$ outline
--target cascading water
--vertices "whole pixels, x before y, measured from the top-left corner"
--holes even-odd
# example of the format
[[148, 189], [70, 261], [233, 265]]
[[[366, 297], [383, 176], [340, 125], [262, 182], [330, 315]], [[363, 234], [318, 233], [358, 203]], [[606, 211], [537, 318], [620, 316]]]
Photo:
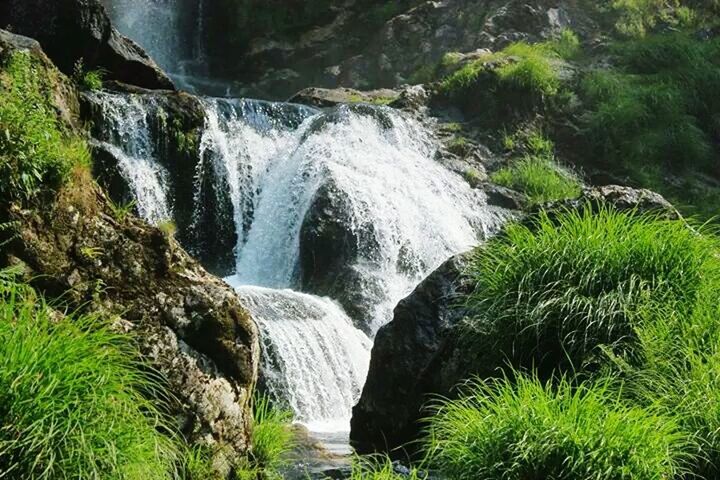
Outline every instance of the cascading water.
[[105, 150], [117, 160], [117, 166], [121, 174], [126, 180], [134, 196], [139, 215], [151, 224], [156, 224], [173, 218], [172, 211], [168, 198], [168, 172], [156, 159], [147, 116], [151, 110], [148, 104], [153, 99], [134, 95], [104, 94], [90, 94], [94, 104], [100, 107], [103, 122], [95, 127], [96, 144]]
[[[348, 431], [352, 407], [359, 395], [367, 372], [372, 334], [391, 318], [392, 307], [449, 256], [471, 247], [502, 223], [503, 212], [486, 207], [485, 195], [434, 160], [435, 144], [430, 133], [415, 121], [387, 107], [343, 106], [326, 111], [295, 105], [246, 100], [204, 99], [205, 123], [195, 167], [193, 223], [189, 227], [194, 236], [211, 235], [197, 223], [208, 206], [199, 199], [228, 197], [236, 236], [234, 274], [227, 278], [259, 324], [262, 338], [264, 383], [272, 395], [292, 408], [298, 419], [315, 430]], [[304, 231], [310, 227], [325, 231], [313, 222], [320, 222], [328, 207], [339, 216], [333, 220], [339, 229], [330, 235], [330, 251], [352, 251], [337, 277], [330, 277], [330, 283], [371, 308], [356, 310], [352, 319], [336, 301], [296, 291], [304, 287], [303, 255], [308, 255]], [[130, 159], [143, 158], [152, 168], [142, 173], [163, 189], [163, 177], [148, 134], [149, 128], [140, 111], [149, 107], [130, 96], [101, 95], [95, 102], [101, 104], [106, 124], [100, 139], [117, 147]], [[140, 212], [157, 210], [157, 201], [133, 186]], [[122, 169], [130, 185], [134, 185], [133, 174]], [[326, 253], [309, 250], [311, 255]], [[323, 197], [329, 190], [335, 196]]]
[[101, 0], [117, 29], [141, 45], [152, 57], [171, 77], [178, 87], [194, 92], [198, 84], [211, 83], [206, 77], [205, 49], [203, 43], [204, 0]]

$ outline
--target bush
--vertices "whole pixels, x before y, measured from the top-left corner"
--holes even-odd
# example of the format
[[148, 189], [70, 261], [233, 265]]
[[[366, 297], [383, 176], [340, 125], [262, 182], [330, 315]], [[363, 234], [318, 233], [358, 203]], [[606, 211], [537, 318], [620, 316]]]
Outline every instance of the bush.
[[673, 419], [657, 414], [653, 410], [623, 405], [611, 392], [609, 383], [573, 385], [562, 379], [557, 386], [544, 385], [537, 380], [519, 375], [512, 384], [506, 380], [471, 383], [463, 399], [440, 402], [429, 422], [428, 449], [432, 460], [445, 475], [456, 480], [473, 479], [543, 480], [618, 479], [662, 479], [679, 478], [692, 446]]
[[[509, 89], [526, 91], [539, 96], [554, 96], [560, 87], [560, 80], [555, 63], [561, 58], [570, 59], [579, 53], [580, 45], [578, 37], [571, 30], [564, 30], [557, 38], [544, 43], [530, 44], [523, 42], [513, 43], [499, 52], [491, 54], [467, 64], [441, 81], [440, 91], [446, 95], [456, 97], [463, 94], [481, 80], [485, 74], [491, 74], [501, 86]], [[451, 64], [457, 58], [448, 53], [442, 60], [442, 65]]]
[[155, 388], [153, 382], [135, 361], [137, 355], [126, 336], [114, 333], [95, 318], [85, 317], [57, 319], [45, 304], [28, 294], [27, 288], [15, 285], [6, 277], [0, 298], [0, 471], [8, 477], [39, 480], [88, 479], [149, 480], [174, 478], [174, 465], [177, 455], [171, 438], [158, 432], [167, 430], [158, 409], [141, 394]]
[[483, 358], [478, 364], [491, 371], [508, 363], [517, 367], [537, 368], [541, 378], [549, 378], [555, 371], [586, 367], [595, 359], [599, 345], [625, 356], [637, 345], [636, 327], [642, 319], [643, 311], [653, 305], [672, 305], [673, 311], [682, 317], [692, 314], [705, 279], [718, 265], [716, 240], [693, 231], [683, 222], [614, 211], [604, 206], [596, 212], [588, 205], [581, 209], [559, 213], [553, 218], [542, 212], [532, 225], [510, 225], [504, 233], [476, 251], [467, 272], [476, 286], [466, 301], [469, 314], [462, 341]]
[[3, 180], [0, 184], [0, 196], [6, 199], [29, 199], [37, 195], [41, 190], [57, 188], [67, 179], [74, 166], [86, 167], [91, 163], [89, 149], [84, 141], [68, 132], [61, 126], [51, 100], [52, 79], [47, 69], [43, 69], [29, 53], [21, 52], [10, 55], [5, 61], [4, 71], [0, 73], [0, 176]]

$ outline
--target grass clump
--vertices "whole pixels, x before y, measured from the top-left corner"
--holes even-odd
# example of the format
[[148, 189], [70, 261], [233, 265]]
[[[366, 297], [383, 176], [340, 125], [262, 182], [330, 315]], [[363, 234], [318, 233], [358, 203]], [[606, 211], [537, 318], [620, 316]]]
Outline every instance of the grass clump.
[[77, 166], [87, 168], [91, 162], [90, 153], [85, 142], [64, 129], [59, 120], [51, 100], [52, 81], [48, 72], [39, 65], [39, 61], [26, 52], [16, 52], [4, 59], [3, 71], [0, 75], [0, 177], [4, 178], [0, 185], [0, 196], [9, 200], [27, 200], [37, 195], [41, 190], [57, 188], [67, 180], [72, 169]]
[[0, 471], [9, 477], [39, 480], [57, 480], [72, 479], [163, 480], [175, 477], [176, 450], [171, 438], [159, 432], [166, 429], [161, 413], [141, 393], [155, 389], [154, 383], [135, 361], [137, 355], [127, 336], [113, 333], [106, 325], [92, 317], [67, 317], [57, 320], [46, 305], [36, 297], [28, 296], [26, 287], [14, 285], [11, 280], [5, 282], [0, 303]]
[[570, 174], [561, 170], [559, 166], [546, 158], [529, 156], [514, 161], [510, 166], [501, 169], [494, 173], [491, 178], [495, 183], [524, 193], [532, 205], [542, 204], [551, 201], [580, 197], [581, 191], [581, 186], [578, 180]]
[[263, 472], [267, 476], [272, 476], [288, 463], [289, 454], [295, 444], [294, 435], [290, 427], [293, 418], [292, 411], [276, 408], [267, 396], [261, 396], [256, 399], [253, 412], [253, 422], [251, 466]]
[[693, 311], [705, 277], [717, 268], [716, 243], [709, 237], [695, 233], [683, 222], [615, 211], [603, 206], [597, 211], [588, 205], [578, 210], [562, 212], [552, 217], [542, 212], [532, 225], [512, 225], [500, 236], [476, 251], [467, 273], [476, 285], [466, 301], [470, 314], [465, 326], [467, 330], [464, 340], [471, 350], [485, 356], [481, 363], [490, 371], [510, 364], [515, 367], [536, 368], [541, 378], [548, 378], [558, 370], [576, 370], [593, 364], [601, 346], [622, 356], [637, 345], [636, 327], [642, 319], [643, 310], [653, 305], [670, 304], [679, 315], [686, 315]]
[[505, 147], [512, 152], [521, 153], [522, 157], [511, 159], [510, 165], [500, 169], [491, 176], [493, 182], [521, 192], [526, 195], [530, 204], [535, 205], [551, 201], [578, 197], [581, 193], [581, 183], [574, 175], [562, 169], [557, 165], [554, 154], [554, 143], [538, 132], [533, 130], [527, 133], [521, 132], [511, 136], [506, 135], [503, 140]]
[[673, 419], [647, 409], [625, 405], [612, 393], [609, 383], [574, 385], [564, 379], [554, 386], [520, 375], [511, 382], [504, 380], [471, 383], [463, 399], [440, 402], [435, 409], [435, 415], [429, 419], [429, 435], [428, 448], [435, 464], [449, 478], [460, 480], [491, 479], [544, 480], [550, 478], [558, 480], [597, 479], [658, 479], [676, 478], [683, 472], [692, 445]]
[[[564, 30], [557, 38], [543, 43], [531, 44], [520, 42], [514, 43], [500, 51], [469, 63], [442, 80], [440, 87], [441, 92], [451, 97], [465, 94], [471, 87], [484, 80], [494, 79], [499, 86], [511, 90], [526, 91], [539, 96], [553, 96], [559, 91], [560, 80], [555, 63], [559, 60], [572, 58], [580, 51], [580, 43], [578, 38], [571, 30]], [[454, 60], [456, 57], [449, 56], [443, 59], [443, 65]]]
[[395, 465], [390, 458], [382, 456], [372, 456], [368, 457], [357, 457], [353, 459], [350, 480], [419, 480], [427, 478], [416, 469], [409, 469], [399, 472]]

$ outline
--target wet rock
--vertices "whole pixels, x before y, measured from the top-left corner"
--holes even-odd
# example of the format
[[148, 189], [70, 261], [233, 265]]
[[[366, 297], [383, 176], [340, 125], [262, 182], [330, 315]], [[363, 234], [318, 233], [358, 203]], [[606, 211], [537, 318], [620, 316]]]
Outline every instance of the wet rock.
[[[379, 249], [372, 224], [357, 224], [346, 196], [329, 178], [327, 182], [319, 188], [304, 220], [300, 235], [300, 280], [301, 290], [338, 300], [350, 317], [354, 319], [357, 326], [368, 333], [367, 314], [373, 306], [362, 292], [373, 286], [365, 285], [360, 288], [363, 276], [354, 269], [361, 258], [368, 259]], [[356, 288], [349, 287], [356, 284]]]
[[396, 91], [391, 89], [384, 89], [368, 91], [361, 91], [353, 89], [343, 88], [332, 89], [318, 88], [308, 88], [299, 92], [290, 98], [289, 102], [298, 103], [320, 108], [331, 107], [341, 104], [363, 103], [376, 104], [388, 104], [398, 99], [400, 94]]
[[359, 453], [389, 452], [417, 438], [421, 427], [418, 423], [422, 405], [428, 400], [427, 393], [432, 391], [426, 383], [425, 372], [431, 366], [453, 328], [464, 316], [464, 308], [457, 306], [463, 295], [470, 292], [471, 286], [462, 277], [461, 273], [467, 264], [468, 255], [459, 255], [447, 261], [418, 286], [412, 294], [400, 302], [395, 309], [393, 320], [378, 331], [372, 353], [369, 374], [360, 399], [353, 411], [351, 430], [351, 443]]
[[85, 69], [104, 69], [109, 79], [118, 80], [129, 84], [156, 89], [174, 89], [171, 80], [137, 44], [122, 35], [112, 26], [105, 10], [98, 0], [6, 0], [0, 4], [0, 27], [38, 40], [47, 54], [61, 71], [68, 75], [72, 75], [77, 62], [81, 60]]

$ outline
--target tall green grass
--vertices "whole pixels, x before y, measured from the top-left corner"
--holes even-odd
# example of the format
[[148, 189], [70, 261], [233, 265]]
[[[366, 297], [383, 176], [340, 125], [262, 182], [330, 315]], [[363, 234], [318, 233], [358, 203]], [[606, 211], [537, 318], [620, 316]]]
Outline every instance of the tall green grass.
[[519, 132], [512, 136], [506, 136], [505, 145], [513, 154], [520, 153], [520, 157], [511, 158], [509, 165], [498, 170], [491, 175], [491, 180], [496, 183], [521, 192], [526, 195], [531, 205], [538, 205], [549, 201], [576, 198], [580, 196], [582, 189], [579, 179], [572, 173], [561, 168], [556, 162], [554, 152], [554, 144], [538, 132], [532, 131], [527, 133]]
[[30, 199], [42, 191], [57, 188], [66, 180], [75, 166], [87, 167], [91, 161], [89, 150], [83, 140], [69, 132], [61, 125], [52, 101], [53, 81], [59, 81], [56, 74], [41, 66], [39, 61], [26, 52], [17, 52], [3, 58], [0, 74], [0, 176], [3, 180], [0, 184], [0, 196], [6, 199]]
[[357, 457], [353, 459], [350, 480], [419, 480], [427, 478], [414, 468], [408, 469], [408, 472], [398, 472], [390, 458], [382, 456], [371, 456], [367, 457]]
[[678, 478], [685, 471], [693, 446], [672, 417], [663, 416], [652, 409], [629, 406], [619, 401], [609, 382], [575, 385], [565, 380], [558, 381], [557, 385], [543, 384], [536, 379], [519, 375], [511, 382], [504, 380], [471, 383], [462, 399], [438, 403], [429, 422], [428, 450], [435, 465], [446, 477], [461, 480], [501, 479], [516, 480], [570, 480], [665, 479]]
[[510, 225], [503, 234], [476, 251], [467, 272], [476, 285], [466, 301], [469, 314], [462, 342], [483, 358], [482, 364], [489, 369], [502, 368], [508, 363], [516, 367], [535, 368], [544, 379], [558, 370], [580, 369], [594, 362], [601, 345], [624, 356], [637, 345], [636, 327], [642, 319], [644, 310], [656, 305], [671, 305], [678, 316], [692, 315], [705, 278], [718, 268], [717, 243], [712, 237], [698, 234], [681, 221], [664, 220], [653, 216], [617, 212], [605, 206], [597, 211], [588, 205], [582, 208], [553, 215], [541, 213], [533, 224]]
[[718, 167], [714, 139], [720, 106], [720, 98], [710, 93], [720, 90], [720, 43], [717, 39], [701, 41], [689, 34], [678, 33], [651, 36], [647, 38], [615, 44], [613, 51], [617, 69], [595, 71], [583, 80], [582, 93], [590, 109], [583, 119], [587, 136], [595, 147], [595, 153], [617, 165], [626, 165], [636, 169], [659, 167], [668, 167], [678, 171], [689, 168], [713, 169]]
[[171, 438], [160, 431], [169, 432], [159, 411], [142, 393], [156, 388], [154, 383], [136, 362], [137, 355], [127, 336], [114, 333], [103, 323], [92, 317], [56, 317], [42, 300], [28, 293], [28, 288], [14, 284], [12, 278], [5, 278], [0, 299], [0, 472], [7, 478], [42, 480], [99, 479], [108, 480], [164, 480], [174, 478], [177, 451]]
[[289, 455], [295, 444], [294, 435], [290, 427], [293, 417], [292, 412], [275, 406], [267, 396], [259, 396], [255, 401], [253, 412], [252, 455], [252, 462], [255, 467], [268, 473], [277, 472], [289, 462]]

